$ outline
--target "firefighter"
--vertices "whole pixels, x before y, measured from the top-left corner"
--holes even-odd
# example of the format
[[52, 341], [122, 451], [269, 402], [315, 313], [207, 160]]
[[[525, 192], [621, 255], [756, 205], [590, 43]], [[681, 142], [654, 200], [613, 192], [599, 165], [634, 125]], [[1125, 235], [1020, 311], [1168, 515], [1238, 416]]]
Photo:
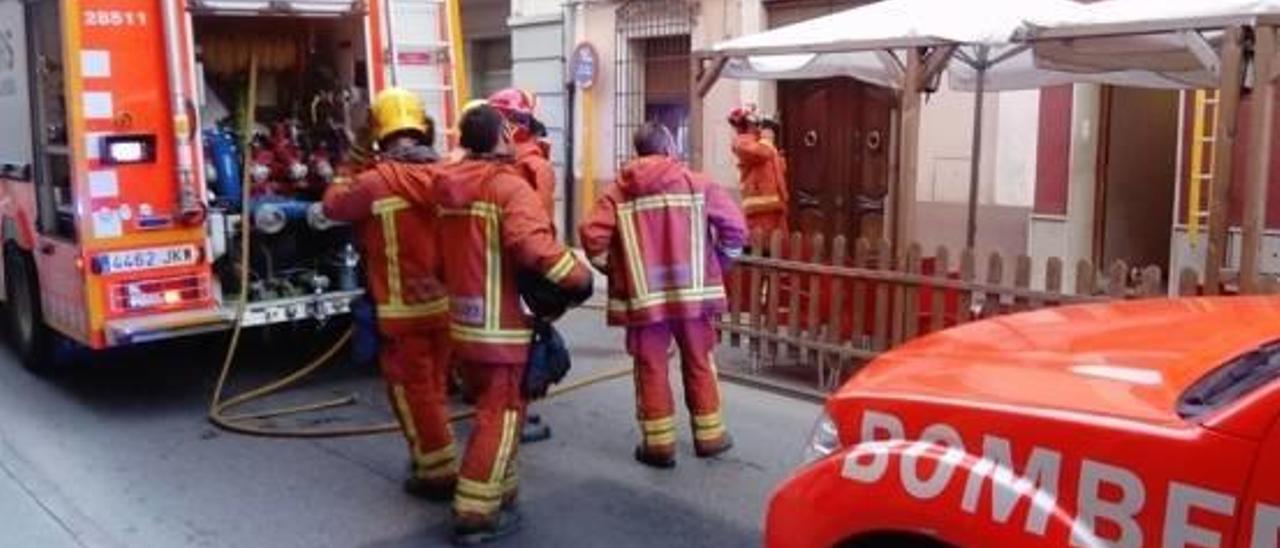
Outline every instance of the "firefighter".
[[729, 450], [733, 443], [721, 417], [721, 403], [712, 354], [716, 339], [712, 319], [726, 308], [723, 273], [731, 260], [741, 254], [748, 235], [742, 213], [725, 191], [705, 176], [691, 171], [675, 158], [674, 138], [664, 125], [650, 121], [633, 135], [637, 158], [623, 168], [619, 182], [609, 186], [580, 227], [580, 239], [592, 265], [609, 276], [607, 323], [626, 327], [626, 346], [634, 361], [641, 440], [633, 456], [643, 464], [666, 469], [675, 465], [675, 409], [668, 379], [668, 349], [674, 339], [680, 353], [686, 403], [691, 414], [696, 456], [707, 459]]
[[457, 479], [456, 451], [447, 416], [447, 378], [450, 361], [447, 294], [440, 278], [439, 250], [433, 238], [438, 220], [431, 210], [411, 207], [405, 196], [428, 194], [435, 178], [432, 166], [438, 159], [433, 146], [434, 128], [417, 96], [407, 90], [392, 88], [378, 94], [371, 109], [380, 155], [375, 165], [353, 179], [339, 178], [327, 190], [323, 199], [324, 215], [334, 220], [353, 223], [362, 244], [366, 265], [368, 290], [375, 302], [380, 339], [380, 362], [388, 387], [389, 396], [411, 452], [411, 473], [405, 484], [406, 492], [442, 502], [451, 499]]
[[[549, 144], [545, 140], [545, 126], [535, 117], [536, 99], [532, 93], [522, 89], [510, 88], [492, 94], [487, 100], [488, 104], [498, 110], [514, 129], [514, 156], [519, 173], [534, 189], [553, 224], [555, 216], [555, 170], [549, 159]], [[551, 438], [551, 428], [538, 413], [530, 413], [520, 435], [522, 443], [533, 443]]]
[[521, 174], [533, 187], [545, 209], [549, 218], [555, 220], [555, 170], [549, 158], [550, 146], [545, 139], [545, 126], [535, 117], [536, 99], [533, 94], [525, 90], [510, 88], [495, 93], [488, 98], [489, 105], [499, 110], [514, 128], [515, 157], [517, 166]]
[[520, 388], [532, 337], [531, 320], [523, 312], [517, 286], [517, 274], [533, 272], [563, 289], [567, 304], [579, 304], [591, 296], [591, 274], [574, 254], [556, 241], [551, 223], [536, 195], [511, 162], [513, 131], [499, 111], [486, 105], [467, 110], [460, 122], [460, 145], [468, 151], [464, 160], [444, 167], [432, 193], [440, 207], [440, 237], [450, 245], [442, 248], [445, 281], [450, 298], [452, 339], [463, 375], [476, 397], [476, 419], [462, 462], [454, 505], [454, 540], [460, 543], [484, 542], [506, 536], [518, 529], [519, 517], [513, 507], [517, 491], [516, 453], [526, 403]]
[[774, 142], [762, 138], [760, 122], [753, 106], [735, 108], [730, 114], [728, 120], [736, 134], [731, 148], [738, 161], [743, 209], [751, 233], [762, 232], [767, 240], [775, 230], [788, 231], [787, 217], [789, 197], [788, 189], [783, 175], [782, 158]]

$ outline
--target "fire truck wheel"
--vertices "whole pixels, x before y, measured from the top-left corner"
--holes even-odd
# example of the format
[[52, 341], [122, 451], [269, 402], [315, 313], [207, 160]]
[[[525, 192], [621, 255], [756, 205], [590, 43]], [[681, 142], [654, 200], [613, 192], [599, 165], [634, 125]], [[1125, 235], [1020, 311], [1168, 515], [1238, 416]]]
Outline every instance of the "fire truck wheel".
[[7, 244], [4, 255], [7, 305], [8, 339], [26, 368], [34, 372], [47, 373], [55, 367], [52, 350], [53, 344], [53, 335], [44, 322], [39, 296], [39, 284], [34, 262], [29, 254], [12, 244]]

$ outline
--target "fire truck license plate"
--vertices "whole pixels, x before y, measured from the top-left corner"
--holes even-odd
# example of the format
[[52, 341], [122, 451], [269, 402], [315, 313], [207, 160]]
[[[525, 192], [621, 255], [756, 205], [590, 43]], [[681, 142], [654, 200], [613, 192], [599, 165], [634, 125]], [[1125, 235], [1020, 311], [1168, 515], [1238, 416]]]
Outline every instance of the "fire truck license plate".
[[105, 254], [103, 273], [109, 273], [113, 274], [170, 267], [191, 265], [195, 263], [197, 254], [195, 246], [187, 245], [114, 252]]

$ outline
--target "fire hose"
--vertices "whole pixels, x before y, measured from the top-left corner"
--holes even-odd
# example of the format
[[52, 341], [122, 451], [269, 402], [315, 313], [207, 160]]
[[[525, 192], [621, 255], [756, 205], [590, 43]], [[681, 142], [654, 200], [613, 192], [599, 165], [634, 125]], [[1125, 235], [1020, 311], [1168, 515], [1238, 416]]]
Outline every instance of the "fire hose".
[[[348, 329], [333, 345], [307, 364], [280, 379], [225, 399], [225, 387], [234, 365], [243, 329], [243, 319], [248, 299], [249, 277], [249, 254], [252, 229], [250, 215], [242, 211], [240, 219], [241, 226], [239, 284], [235, 321], [208, 410], [208, 420], [216, 426], [227, 431], [253, 436], [287, 438], [324, 438], [374, 435], [398, 432], [402, 429], [396, 421], [372, 424], [341, 427], [291, 428], [271, 428], [252, 422], [263, 419], [323, 410], [356, 403], [356, 397], [352, 395], [311, 403], [239, 414], [229, 414], [232, 409], [277, 393], [302, 380], [329, 362], [351, 338], [352, 330]], [[631, 375], [632, 366], [614, 368], [557, 386], [548, 392], [546, 399], [555, 398], [590, 386]], [[249, 60], [247, 127], [252, 128], [255, 122], [254, 102], [257, 95], [258, 51], [252, 51]], [[245, 154], [246, 169], [241, 171], [246, 180], [242, 186], [242, 204], [250, 204], [249, 159]], [[454, 411], [449, 417], [450, 423], [471, 419], [476, 414], [473, 409]]]

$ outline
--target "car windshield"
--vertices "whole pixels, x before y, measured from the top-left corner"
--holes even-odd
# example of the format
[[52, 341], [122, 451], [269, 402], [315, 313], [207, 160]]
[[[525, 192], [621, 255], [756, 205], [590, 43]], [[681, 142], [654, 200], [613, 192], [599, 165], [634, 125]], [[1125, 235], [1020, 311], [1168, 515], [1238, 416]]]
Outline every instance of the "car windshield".
[[1191, 387], [1183, 396], [1179, 404], [1178, 412], [1184, 419], [1194, 419], [1233, 401], [1280, 376], [1280, 340], [1249, 352], [1211, 373]]

